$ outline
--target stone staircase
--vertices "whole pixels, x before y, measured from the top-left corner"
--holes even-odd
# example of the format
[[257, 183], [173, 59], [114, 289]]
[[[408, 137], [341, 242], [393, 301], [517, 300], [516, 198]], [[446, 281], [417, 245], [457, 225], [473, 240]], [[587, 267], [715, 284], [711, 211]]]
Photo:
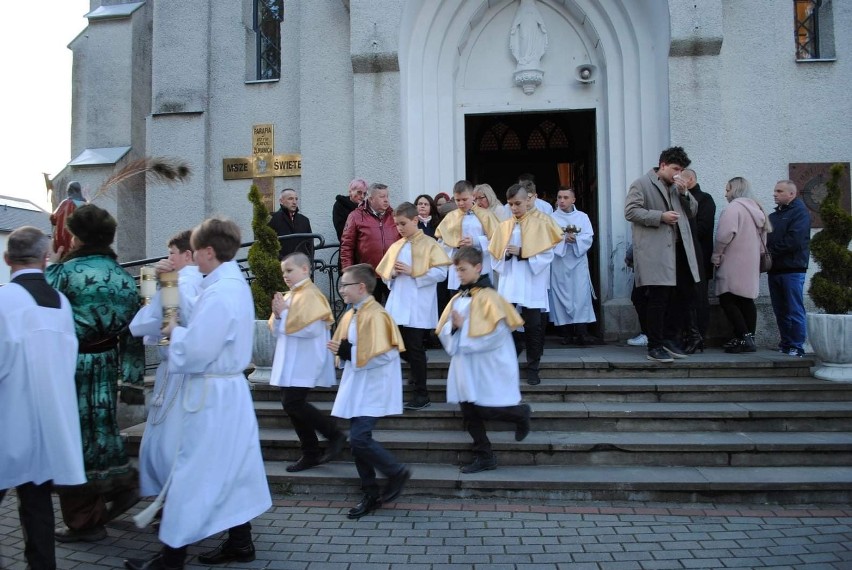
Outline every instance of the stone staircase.
[[[445, 381], [449, 358], [441, 351], [430, 351], [430, 408], [381, 419], [374, 437], [412, 467], [414, 475], [405, 494], [455, 497], [484, 496], [572, 499], [713, 502], [845, 503], [852, 499], [852, 385], [816, 380], [809, 375], [812, 358], [797, 359], [764, 350], [751, 355], [728, 355], [716, 349], [665, 366], [645, 360], [645, 350], [617, 345], [574, 349], [548, 346], [541, 366], [542, 384], [532, 387], [522, 382], [523, 399], [532, 406], [532, 432], [524, 442], [514, 442], [512, 425], [496, 423], [488, 427], [500, 468], [471, 476], [459, 473], [458, 466], [471, 460], [470, 439], [463, 429], [459, 407], [445, 403]], [[358, 487], [357, 475], [348, 455], [333, 463], [299, 473], [287, 473], [284, 468], [299, 457], [298, 441], [279, 402], [279, 389], [264, 385], [252, 386], [269, 481], [276, 491], [303, 494], [353, 493]], [[330, 411], [335, 391], [317, 389], [311, 400], [321, 409]], [[130, 453], [137, 453], [144, 424], [126, 430]]]

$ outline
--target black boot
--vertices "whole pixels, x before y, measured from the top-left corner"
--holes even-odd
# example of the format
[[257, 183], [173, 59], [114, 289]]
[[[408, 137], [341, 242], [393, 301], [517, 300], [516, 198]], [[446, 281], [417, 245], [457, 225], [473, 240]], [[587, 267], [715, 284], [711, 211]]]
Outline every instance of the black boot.
[[752, 333], [748, 333], [742, 337], [743, 346], [741, 352], [745, 352], [750, 353], [756, 352], [756, 345], [754, 340], [754, 336]]

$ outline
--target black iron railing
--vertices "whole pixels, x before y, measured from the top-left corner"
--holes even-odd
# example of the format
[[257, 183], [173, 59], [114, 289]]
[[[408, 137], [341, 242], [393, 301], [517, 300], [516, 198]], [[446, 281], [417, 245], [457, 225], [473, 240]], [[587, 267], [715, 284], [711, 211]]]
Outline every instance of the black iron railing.
[[[324, 236], [312, 233], [310, 234], [294, 234], [278, 237], [282, 244], [288, 241], [303, 241], [308, 239], [313, 240], [312, 270], [311, 277], [318, 287], [325, 291], [336, 320], [341, 314], [346, 306], [338, 292], [337, 286], [340, 268], [339, 261], [339, 243], [326, 244]], [[241, 244], [240, 252], [236, 260], [249, 283], [255, 279], [247, 262], [247, 253], [253, 242]], [[162, 256], [121, 263], [122, 267], [129, 270], [154, 263], [167, 257]]]

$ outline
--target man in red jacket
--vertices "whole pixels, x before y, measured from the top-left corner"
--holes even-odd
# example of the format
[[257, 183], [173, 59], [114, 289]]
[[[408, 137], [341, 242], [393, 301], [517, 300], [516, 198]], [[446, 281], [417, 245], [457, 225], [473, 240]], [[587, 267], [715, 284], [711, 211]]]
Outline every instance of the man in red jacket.
[[[379, 183], [373, 183], [368, 187], [366, 199], [348, 216], [341, 239], [340, 254], [341, 264], [343, 269], [359, 263], [368, 263], [375, 269], [390, 246], [401, 237], [393, 220], [393, 211], [389, 203], [389, 191], [386, 185]], [[373, 295], [382, 305], [387, 300], [388, 290], [382, 281], [378, 280]]]

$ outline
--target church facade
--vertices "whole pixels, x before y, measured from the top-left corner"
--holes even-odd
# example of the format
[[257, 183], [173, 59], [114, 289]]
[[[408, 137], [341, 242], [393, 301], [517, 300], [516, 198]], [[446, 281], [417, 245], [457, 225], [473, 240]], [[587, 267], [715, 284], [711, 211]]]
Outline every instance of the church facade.
[[[449, 192], [457, 179], [491, 184], [500, 197], [520, 173], [534, 173], [539, 191], [552, 201], [560, 184], [576, 188], [579, 208], [589, 213], [597, 233], [591, 261], [603, 332], [609, 338], [636, 334], [629, 298], [632, 278], [623, 261], [631, 232], [622, 212], [628, 184], [655, 165], [661, 149], [677, 144], [686, 148], [701, 185], [723, 209], [725, 181], [735, 176], [748, 177], [765, 209], [771, 209], [774, 182], [791, 177], [791, 166], [850, 161], [852, 145], [852, 98], [849, 93], [852, 4], [835, 0], [207, 0], [118, 2], [93, 1], [87, 28], [68, 45], [75, 55], [71, 162], [53, 183], [58, 188], [75, 178], [91, 189], [127, 161], [146, 156], [178, 157], [190, 163], [194, 173], [189, 182], [172, 186], [130, 182], [98, 199], [119, 216], [118, 249], [123, 261], [161, 255], [168, 237], [216, 213], [236, 219], [249, 242], [251, 208], [246, 196], [253, 181], [271, 197], [289, 186], [300, 192], [302, 211], [328, 242], [336, 241], [330, 214], [335, 194], [345, 194], [348, 182], [356, 177], [389, 185], [393, 205], [423, 193]], [[267, 176], [280, 155], [287, 159], [286, 176]], [[254, 126], [272, 126], [272, 138], [258, 139]], [[253, 171], [240, 174], [240, 158]]]

